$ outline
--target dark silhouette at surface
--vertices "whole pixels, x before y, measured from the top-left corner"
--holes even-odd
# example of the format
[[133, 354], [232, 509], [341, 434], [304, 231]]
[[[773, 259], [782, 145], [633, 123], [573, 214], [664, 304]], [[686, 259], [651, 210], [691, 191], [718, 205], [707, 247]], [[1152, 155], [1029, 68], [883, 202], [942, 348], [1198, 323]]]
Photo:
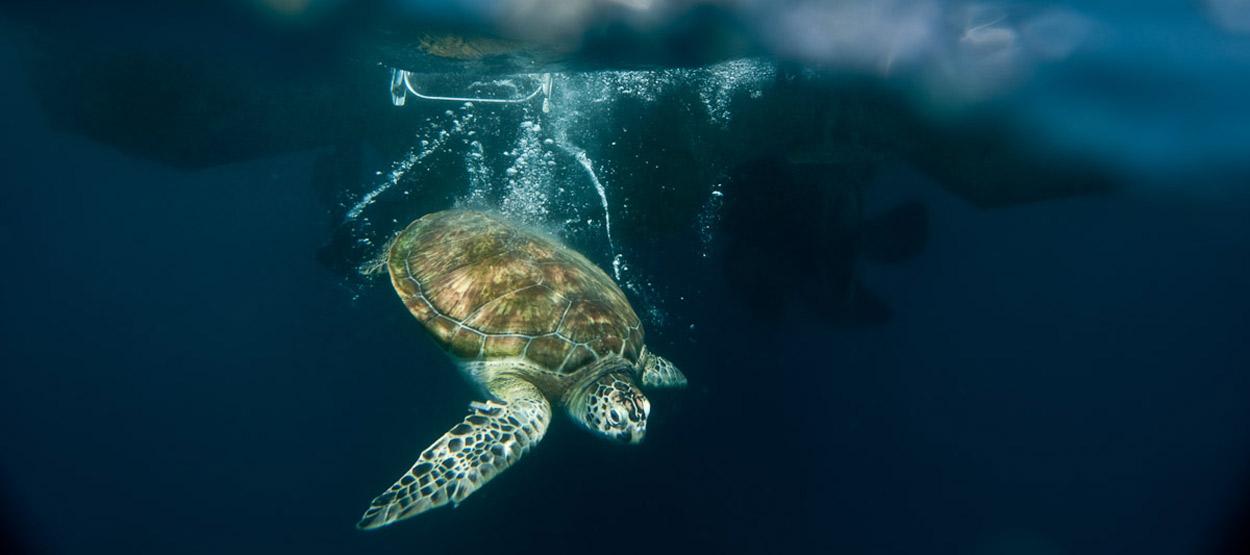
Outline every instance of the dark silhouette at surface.
[[919, 202], [906, 202], [880, 215], [866, 215], [864, 194], [867, 185], [861, 176], [849, 175], [833, 165], [795, 164], [776, 159], [763, 159], [741, 166], [731, 173], [726, 192], [724, 274], [736, 293], [751, 306], [754, 317], [778, 321], [797, 315], [838, 325], [879, 324], [889, 320], [891, 309], [859, 280], [858, 268], [863, 262], [898, 263], [920, 252], [928, 238], [927, 211]]

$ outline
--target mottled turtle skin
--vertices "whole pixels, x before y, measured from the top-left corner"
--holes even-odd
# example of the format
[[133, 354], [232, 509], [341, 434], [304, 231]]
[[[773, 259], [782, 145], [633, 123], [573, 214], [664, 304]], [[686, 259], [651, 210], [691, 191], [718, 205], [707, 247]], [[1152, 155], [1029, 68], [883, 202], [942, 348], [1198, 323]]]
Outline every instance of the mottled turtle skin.
[[570, 375], [608, 354], [615, 353], [631, 364], [637, 364], [644, 344], [644, 329], [624, 294], [607, 274], [580, 254], [542, 234], [510, 224], [494, 215], [467, 211], [443, 211], [418, 218], [396, 237], [389, 250], [388, 265], [394, 287], [409, 310], [453, 356], [468, 361], [520, 356], [554, 375], [538, 384], [548, 395], [558, 394], [559, 376]]

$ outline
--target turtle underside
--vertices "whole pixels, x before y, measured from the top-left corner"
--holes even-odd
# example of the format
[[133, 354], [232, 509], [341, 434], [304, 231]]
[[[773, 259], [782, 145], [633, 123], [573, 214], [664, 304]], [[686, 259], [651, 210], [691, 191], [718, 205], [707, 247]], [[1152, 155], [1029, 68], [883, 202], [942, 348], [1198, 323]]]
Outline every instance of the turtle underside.
[[392, 243], [387, 262], [393, 285], [409, 310], [450, 353], [469, 361], [520, 356], [550, 371], [570, 373], [603, 356], [615, 353], [636, 363], [643, 344], [643, 327], [620, 288], [599, 268], [577, 252], [540, 233], [510, 223], [497, 216], [471, 211], [446, 211], [427, 215], [410, 224]]

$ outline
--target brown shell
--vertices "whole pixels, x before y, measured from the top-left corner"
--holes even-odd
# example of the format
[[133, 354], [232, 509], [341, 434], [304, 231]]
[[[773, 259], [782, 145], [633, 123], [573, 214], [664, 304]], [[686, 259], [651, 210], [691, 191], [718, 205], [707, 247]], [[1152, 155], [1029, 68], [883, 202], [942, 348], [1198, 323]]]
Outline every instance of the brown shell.
[[467, 360], [523, 356], [544, 368], [569, 373], [611, 352], [635, 363], [644, 341], [642, 324], [621, 290], [608, 275], [580, 254], [542, 234], [507, 222], [494, 215], [468, 211], [446, 211], [429, 214], [415, 221], [395, 238], [387, 259], [393, 285], [407, 307], [451, 353]]

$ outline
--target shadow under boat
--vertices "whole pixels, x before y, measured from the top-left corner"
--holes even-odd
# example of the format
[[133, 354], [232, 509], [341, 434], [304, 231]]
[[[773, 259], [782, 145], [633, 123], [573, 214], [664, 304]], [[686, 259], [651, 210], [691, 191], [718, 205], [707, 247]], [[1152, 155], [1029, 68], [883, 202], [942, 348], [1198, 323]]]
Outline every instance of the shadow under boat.
[[777, 156], [745, 162], [731, 173], [726, 188], [722, 266], [726, 280], [757, 320], [774, 321], [796, 317], [836, 326], [878, 325], [889, 320], [893, 310], [859, 280], [859, 266], [864, 262], [889, 264], [902, 262], [922, 252], [929, 238], [928, 211], [923, 203], [908, 200], [877, 214], [867, 213], [864, 190], [869, 182], [859, 175], [846, 175], [845, 168], [834, 164], [797, 162]]

